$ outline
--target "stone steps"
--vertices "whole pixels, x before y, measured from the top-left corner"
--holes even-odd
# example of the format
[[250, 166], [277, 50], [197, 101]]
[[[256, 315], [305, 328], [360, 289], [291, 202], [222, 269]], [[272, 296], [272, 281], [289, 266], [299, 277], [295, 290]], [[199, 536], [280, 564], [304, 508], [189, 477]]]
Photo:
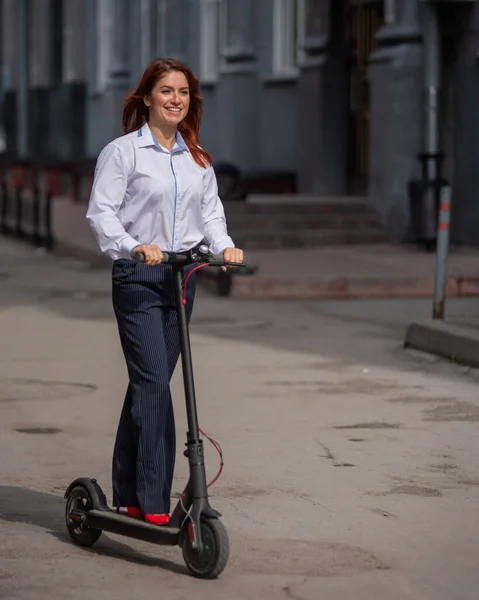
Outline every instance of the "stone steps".
[[380, 229], [380, 226], [376, 219], [370, 215], [334, 215], [330, 216], [310, 215], [297, 215], [293, 214], [287, 215], [227, 215], [228, 226], [237, 230], [246, 229], [252, 229], [273, 232], [277, 230], [288, 231], [307, 228], [312, 229], [355, 229], [375, 228]]
[[365, 201], [353, 198], [349, 201], [343, 198], [339, 201], [329, 199], [313, 202], [254, 203], [244, 202], [225, 202], [224, 205], [229, 231], [237, 246], [250, 250], [254, 249], [308, 247], [343, 244], [356, 244], [377, 243], [386, 241], [386, 237], [377, 219]]
[[365, 201], [359, 201], [352, 199], [351, 202], [343, 201], [336, 202], [333, 200], [328, 201], [308, 202], [303, 201], [296, 203], [292, 201], [272, 203], [236, 202], [223, 202], [226, 212], [233, 214], [269, 215], [274, 214], [319, 214], [324, 215], [348, 213], [349, 214], [371, 214], [372, 211]]

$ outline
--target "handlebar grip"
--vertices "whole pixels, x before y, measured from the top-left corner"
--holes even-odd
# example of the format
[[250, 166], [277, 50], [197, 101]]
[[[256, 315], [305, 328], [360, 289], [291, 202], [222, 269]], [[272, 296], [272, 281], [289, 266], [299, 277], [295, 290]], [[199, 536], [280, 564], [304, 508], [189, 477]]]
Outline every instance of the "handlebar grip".
[[[145, 255], [141, 252], [135, 252], [134, 256], [133, 257], [136, 261], [137, 262], [145, 262]], [[167, 252], [163, 252], [163, 258], [162, 263], [166, 263], [170, 261], [173, 257], [171, 253]]]
[[[163, 255], [162, 264], [165, 264], [171, 262], [178, 262], [178, 259], [176, 253], [174, 253], [162, 252]], [[145, 256], [143, 252], [136, 252], [134, 255], [134, 259], [138, 262], [144, 262], [145, 260]]]

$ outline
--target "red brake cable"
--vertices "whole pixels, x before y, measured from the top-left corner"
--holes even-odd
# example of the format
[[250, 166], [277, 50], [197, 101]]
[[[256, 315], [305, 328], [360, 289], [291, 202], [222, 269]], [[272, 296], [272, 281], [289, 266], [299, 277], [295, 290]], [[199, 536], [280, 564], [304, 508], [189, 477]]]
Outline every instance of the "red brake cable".
[[183, 304], [186, 305], [186, 293], [188, 280], [191, 275], [197, 270], [203, 267], [209, 266], [208, 263], [203, 263], [198, 265], [191, 270], [186, 277], [184, 284], [184, 287], [182, 301]]
[[214, 478], [207, 486], [208, 487], [212, 486], [219, 478], [223, 470], [224, 463], [222, 450], [218, 442], [217, 442], [209, 436], [200, 428], [199, 429], [199, 430], [211, 443], [214, 446], [218, 453], [220, 457], [220, 467], [218, 472]]

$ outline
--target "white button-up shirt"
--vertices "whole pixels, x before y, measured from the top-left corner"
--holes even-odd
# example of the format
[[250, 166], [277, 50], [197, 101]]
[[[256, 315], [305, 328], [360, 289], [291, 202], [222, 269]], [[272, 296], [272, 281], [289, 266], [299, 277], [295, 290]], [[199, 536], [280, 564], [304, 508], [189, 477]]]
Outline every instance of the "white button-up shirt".
[[149, 126], [145, 124], [141, 129], [113, 140], [101, 152], [97, 160], [92, 188], [86, 217], [89, 221], [101, 250], [114, 260], [121, 258], [131, 258], [131, 252], [136, 246], [144, 244], [157, 244], [161, 250], [177, 252], [186, 251], [205, 240], [212, 252], [218, 254], [228, 247], [235, 247], [232, 239], [228, 236], [223, 205], [219, 197], [215, 173], [212, 167], [200, 167], [194, 160], [181, 135], [177, 133], [176, 144], [171, 152], [158, 144]]

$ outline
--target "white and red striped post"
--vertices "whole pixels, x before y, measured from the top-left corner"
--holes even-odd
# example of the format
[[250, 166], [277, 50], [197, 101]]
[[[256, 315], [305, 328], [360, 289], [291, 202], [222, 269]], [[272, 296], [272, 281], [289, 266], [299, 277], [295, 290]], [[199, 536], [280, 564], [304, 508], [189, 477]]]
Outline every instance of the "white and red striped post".
[[447, 278], [447, 262], [449, 246], [450, 217], [451, 213], [451, 203], [452, 195], [450, 186], [442, 186], [440, 193], [440, 200], [437, 237], [436, 258], [435, 289], [434, 297], [433, 319], [443, 319], [445, 311], [445, 301]]

